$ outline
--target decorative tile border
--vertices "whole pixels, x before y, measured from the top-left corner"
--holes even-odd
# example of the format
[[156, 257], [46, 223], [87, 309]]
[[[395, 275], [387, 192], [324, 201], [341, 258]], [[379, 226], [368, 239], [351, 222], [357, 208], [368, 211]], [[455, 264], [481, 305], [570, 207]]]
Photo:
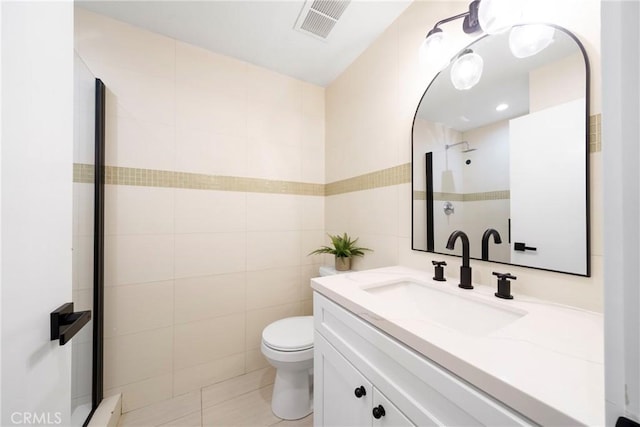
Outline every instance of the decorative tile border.
[[[266, 193], [324, 196], [325, 185], [321, 184], [239, 177], [200, 174], [183, 172], [109, 166], [105, 166], [105, 183], [112, 185], [123, 185], [155, 187], [228, 191]], [[74, 182], [94, 183], [94, 170], [93, 165], [81, 164], [74, 164]]]
[[[456, 201], [460, 202], [475, 201], [502, 200], [506, 200], [510, 199], [510, 190], [502, 190], [500, 191], [496, 191], [472, 193], [452, 193], [434, 192], [434, 201]], [[426, 200], [426, 191], [413, 191], [413, 200]]]
[[325, 196], [331, 196], [351, 192], [360, 191], [370, 189], [407, 183], [411, 183], [411, 163], [407, 163], [402, 165], [397, 166], [342, 180], [327, 184], [325, 187]]
[[589, 139], [589, 153], [601, 152], [602, 148], [601, 145], [601, 114], [599, 114], [590, 116], [589, 125], [590, 132]]
[[73, 182], [78, 183], [94, 183], [95, 181], [94, 169], [94, 165], [86, 164], [82, 164], [74, 163], [73, 168]]

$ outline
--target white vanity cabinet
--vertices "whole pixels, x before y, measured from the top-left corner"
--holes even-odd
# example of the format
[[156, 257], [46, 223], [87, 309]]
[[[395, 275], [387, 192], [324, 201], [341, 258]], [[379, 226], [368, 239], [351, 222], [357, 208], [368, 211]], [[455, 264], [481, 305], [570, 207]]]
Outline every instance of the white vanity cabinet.
[[[314, 364], [314, 426], [442, 426], [465, 425], [514, 426], [535, 425], [532, 422], [388, 335], [318, 293], [314, 292], [315, 355]], [[380, 404], [384, 410], [385, 416], [375, 418], [373, 412]], [[363, 386], [366, 394], [357, 398], [355, 389]]]
[[[367, 426], [392, 426], [396, 427], [415, 426], [403, 414], [352, 365], [331, 346], [322, 336], [316, 335], [315, 339], [314, 396], [316, 404], [314, 416], [314, 422], [316, 426], [360, 427]], [[316, 406], [318, 401], [322, 402], [321, 407]]]

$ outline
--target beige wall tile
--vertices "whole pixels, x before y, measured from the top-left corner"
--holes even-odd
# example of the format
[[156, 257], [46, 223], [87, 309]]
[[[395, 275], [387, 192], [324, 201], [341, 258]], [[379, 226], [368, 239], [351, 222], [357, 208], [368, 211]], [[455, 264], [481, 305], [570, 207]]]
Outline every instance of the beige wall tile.
[[311, 279], [314, 278], [319, 277], [319, 269], [321, 264], [316, 264], [312, 265], [302, 266], [302, 279], [300, 282], [300, 291], [301, 299], [304, 300], [312, 299], [313, 291], [311, 287]]
[[104, 339], [104, 369], [106, 374], [104, 380], [104, 388], [108, 389], [171, 373], [173, 360], [171, 351], [172, 341], [172, 327], [147, 331]]
[[279, 145], [278, 141], [272, 140], [264, 136], [263, 137], [248, 140], [247, 165], [247, 175], [251, 177], [276, 180], [295, 181], [301, 181], [302, 177], [302, 150], [301, 146], [287, 146]]
[[175, 233], [203, 233], [244, 231], [246, 227], [246, 204], [247, 194], [238, 192], [183, 189], [175, 189]]
[[144, 119], [134, 116], [125, 111], [119, 111], [123, 106], [119, 104], [119, 95], [108, 86], [107, 93], [108, 103], [115, 103], [114, 111], [106, 117], [106, 137], [105, 164], [110, 165], [115, 165], [123, 167], [132, 167], [167, 170], [173, 170], [176, 166], [175, 127], [171, 124], [155, 121], [148, 117]]
[[247, 350], [245, 354], [246, 356], [246, 372], [251, 372], [257, 370], [263, 369], [271, 366], [264, 356], [259, 348], [257, 349]]
[[275, 379], [275, 369], [270, 367], [257, 370], [221, 383], [209, 386], [202, 389], [202, 408], [207, 408], [229, 400], [242, 395], [273, 384]]
[[205, 130], [186, 128], [180, 128], [176, 129], [176, 142], [180, 149], [176, 151], [175, 160], [176, 170], [197, 173], [218, 175], [241, 176], [247, 176], [247, 138], [239, 132], [223, 133], [218, 130]]
[[173, 321], [174, 286], [172, 281], [159, 282], [131, 285], [106, 287], [104, 297], [104, 323], [104, 336], [107, 338], [161, 328], [172, 327]]
[[248, 64], [247, 69], [247, 84], [249, 104], [257, 104], [269, 105], [273, 108], [294, 110], [301, 108], [302, 102], [302, 93], [305, 83], [295, 79], [267, 69]]
[[105, 286], [109, 286], [140, 283], [154, 282], [172, 279], [174, 274], [173, 266], [174, 260], [174, 234], [164, 234], [160, 235], [133, 235], [105, 236]]
[[[305, 268], [311, 265], [315, 266], [323, 263], [323, 255], [308, 255], [313, 251], [325, 245], [329, 244], [328, 237], [324, 231], [325, 230], [319, 230], [315, 231], [301, 231], [301, 241], [300, 264]], [[316, 273], [318, 271], [316, 267]]]
[[276, 194], [247, 193], [247, 231], [288, 231], [301, 229], [301, 202], [302, 196], [298, 196], [285, 194], [280, 195]]
[[[325, 88], [304, 82], [302, 84], [302, 110], [305, 116], [321, 119], [324, 123], [325, 111]], [[324, 140], [322, 140], [321, 145], [324, 146]]]
[[301, 233], [298, 231], [267, 231], [263, 232], [247, 232], [247, 241], [251, 243], [247, 245], [247, 271], [253, 271], [281, 267], [289, 267], [299, 265], [299, 256], [301, 248]]
[[247, 350], [256, 349], [260, 348], [262, 337], [262, 332], [265, 327], [274, 321], [288, 317], [301, 315], [301, 307], [299, 302], [248, 311], [246, 312], [246, 344], [245, 346]]
[[298, 196], [296, 200], [300, 206], [301, 224], [301, 230], [324, 230], [324, 197], [310, 196]]
[[72, 290], [73, 299], [74, 305], [74, 310], [76, 311], [91, 310], [93, 306], [93, 288], [89, 289], [76, 289]]
[[246, 96], [248, 81], [247, 69], [249, 64], [233, 58], [211, 52], [205, 49], [177, 41], [176, 46], [176, 76], [177, 84], [200, 89], [204, 93], [209, 93], [233, 96]]
[[284, 303], [292, 303], [300, 300], [301, 267], [289, 267], [247, 272], [246, 303], [246, 310], [252, 310], [267, 307], [281, 305]]
[[146, 73], [123, 68], [117, 62], [107, 65], [101, 65], [99, 71], [101, 78], [108, 89], [107, 96], [108, 109], [107, 116], [127, 117], [137, 121], [141, 121], [169, 126], [175, 126], [176, 122], [174, 113], [175, 91], [174, 77], [156, 77]]
[[175, 235], [175, 278], [181, 278], [221, 274], [244, 271], [246, 263], [246, 234], [241, 232], [231, 232], [229, 233], [211, 233], [179, 234]]
[[[324, 203], [325, 89], [143, 30], [80, 9], [76, 16], [76, 47], [93, 72], [104, 80], [108, 88], [107, 165], [107, 227], [106, 258], [108, 362], [104, 368], [110, 390], [124, 390], [126, 411], [225, 377], [269, 366], [259, 350], [259, 337], [265, 322], [301, 312], [302, 300], [310, 295], [304, 284], [323, 259], [305, 254], [324, 242]], [[73, 276], [76, 289], [91, 281], [90, 268], [84, 273]], [[91, 224], [73, 224], [77, 234], [92, 235]], [[77, 237], [74, 249], [90, 244]], [[254, 337], [246, 352], [248, 330]], [[139, 335], [139, 343], [123, 344]], [[161, 341], [153, 334], [166, 334], [166, 341]]]
[[311, 299], [307, 299], [309, 300], [304, 300], [302, 303], [302, 315], [307, 316], [312, 316], [313, 314], [313, 300]]
[[142, 31], [138, 28], [77, 7], [75, 11], [75, 39], [75, 48], [92, 70], [103, 64], [117, 64], [142, 73], [147, 73], [154, 76], [171, 77], [174, 71], [175, 51], [175, 40], [158, 34], [146, 31]]
[[178, 325], [174, 326], [174, 369], [178, 370], [217, 360], [235, 354], [241, 353], [244, 349], [245, 325], [245, 317], [242, 313]]
[[232, 94], [208, 93], [197, 87], [182, 84], [176, 87], [175, 112], [175, 123], [178, 129], [185, 129], [198, 130], [212, 134], [233, 136], [237, 137], [246, 135], [246, 121], [247, 101], [242, 92]]
[[94, 193], [95, 189], [93, 184], [74, 182], [73, 187], [74, 208], [73, 213], [74, 226], [73, 224], [74, 235], [81, 236], [94, 236], [94, 218], [93, 214], [94, 210]]
[[244, 352], [220, 359], [175, 371], [174, 376], [174, 395], [178, 396], [186, 392], [193, 390], [198, 390], [202, 387], [217, 383], [243, 374], [245, 367], [245, 357]]
[[302, 182], [325, 183], [325, 172], [324, 147], [306, 146], [309, 140], [303, 132], [302, 143], [302, 148], [301, 179]]
[[398, 231], [400, 237], [411, 237], [412, 233], [412, 199], [411, 182], [406, 184], [402, 184], [398, 186]]
[[146, 379], [141, 381], [110, 389], [105, 389], [104, 396], [109, 396], [122, 393], [122, 412], [126, 413], [137, 409], [142, 408], [157, 402], [172, 398], [172, 384], [173, 374], [167, 374]]
[[352, 196], [355, 200], [354, 209], [348, 213], [350, 216], [350, 228], [359, 232], [357, 233], [370, 233], [394, 235], [397, 236], [399, 231], [398, 224], [398, 186], [389, 186], [358, 192]]
[[174, 320], [176, 324], [185, 323], [219, 317], [237, 313], [245, 313], [245, 302], [246, 272], [237, 273], [176, 279], [175, 284], [175, 303]]
[[296, 104], [288, 108], [275, 106], [271, 103], [263, 103], [259, 102], [249, 103], [246, 116], [247, 134], [250, 141], [268, 141], [272, 147], [300, 147], [302, 134], [303, 117], [300, 99]]
[[602, 153], [595, 153], [590, 155], [590, 193], [591, 197], [590, 202], [591, 203], [590, 210], [591, 244], [591, 251], [592, 255], [604, 256], [604, 248], [603, 240], [604, 236], [603, 223], [604, 206], [603, 195], [603, 179], [604, 177], [602, 167]]
[[73, 251], [73, 289], [93, 289], [94, 242], [93, 234], [90, 236], [74, 236]]
[[120, 185], [105, 185], [105, 235], [142, 234], [171, 234], [174, 230], [174, 190], [169, 188], [154, 188]]
[[303, 114], [302, 125], [302, 146], [304, 154], [302, 160], [302, 180], [306, 182], [325, 182], [325, 164], [324, 160], [325, 140], [325, 89], [309, 84], [304, 84], [302, 96], [302, 110]]

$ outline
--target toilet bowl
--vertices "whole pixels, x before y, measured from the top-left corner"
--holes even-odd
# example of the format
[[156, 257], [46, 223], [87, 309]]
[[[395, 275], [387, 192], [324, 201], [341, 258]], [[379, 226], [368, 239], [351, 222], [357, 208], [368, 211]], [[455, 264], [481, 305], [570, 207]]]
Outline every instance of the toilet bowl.
[[282, 319], [272, 323], [263, 330], [261, 348], [262, 352], [270, 364], [276, 368], [276, 375], [272, 398], [272, 410], [275, 415], [286, 420], [293, 420], [302, 418], [310, 414], [313, 410], [313, 338], [314, 332], [312, 316], [300, 316]]

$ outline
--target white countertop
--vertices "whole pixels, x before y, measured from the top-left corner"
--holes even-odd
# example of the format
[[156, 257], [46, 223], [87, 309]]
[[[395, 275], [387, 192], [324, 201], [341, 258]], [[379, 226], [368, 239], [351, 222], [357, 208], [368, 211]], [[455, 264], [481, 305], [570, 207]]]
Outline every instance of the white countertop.
[[[474, 284], [475, 290], [465, 290], [457, 287], [458, 280], [450, 279], [445, 282], [434, 282], [431, 273], [399, 266], [312, 279], [312, 288], [432, 360], [541, 425], [578, 425], [599, 426], [605, 424], [603, 319], [601, 314], [515, 294], [513, 300], [504, 300], [494, 297], [497, 288]], [[391, 301], [363, 290], [370, 285], [402, 279], [412, 279], [442, 287], [446, 292], [527, 313], [514, 322], [487, 334], [467, 334], [424, 319], [408, 315]]]

